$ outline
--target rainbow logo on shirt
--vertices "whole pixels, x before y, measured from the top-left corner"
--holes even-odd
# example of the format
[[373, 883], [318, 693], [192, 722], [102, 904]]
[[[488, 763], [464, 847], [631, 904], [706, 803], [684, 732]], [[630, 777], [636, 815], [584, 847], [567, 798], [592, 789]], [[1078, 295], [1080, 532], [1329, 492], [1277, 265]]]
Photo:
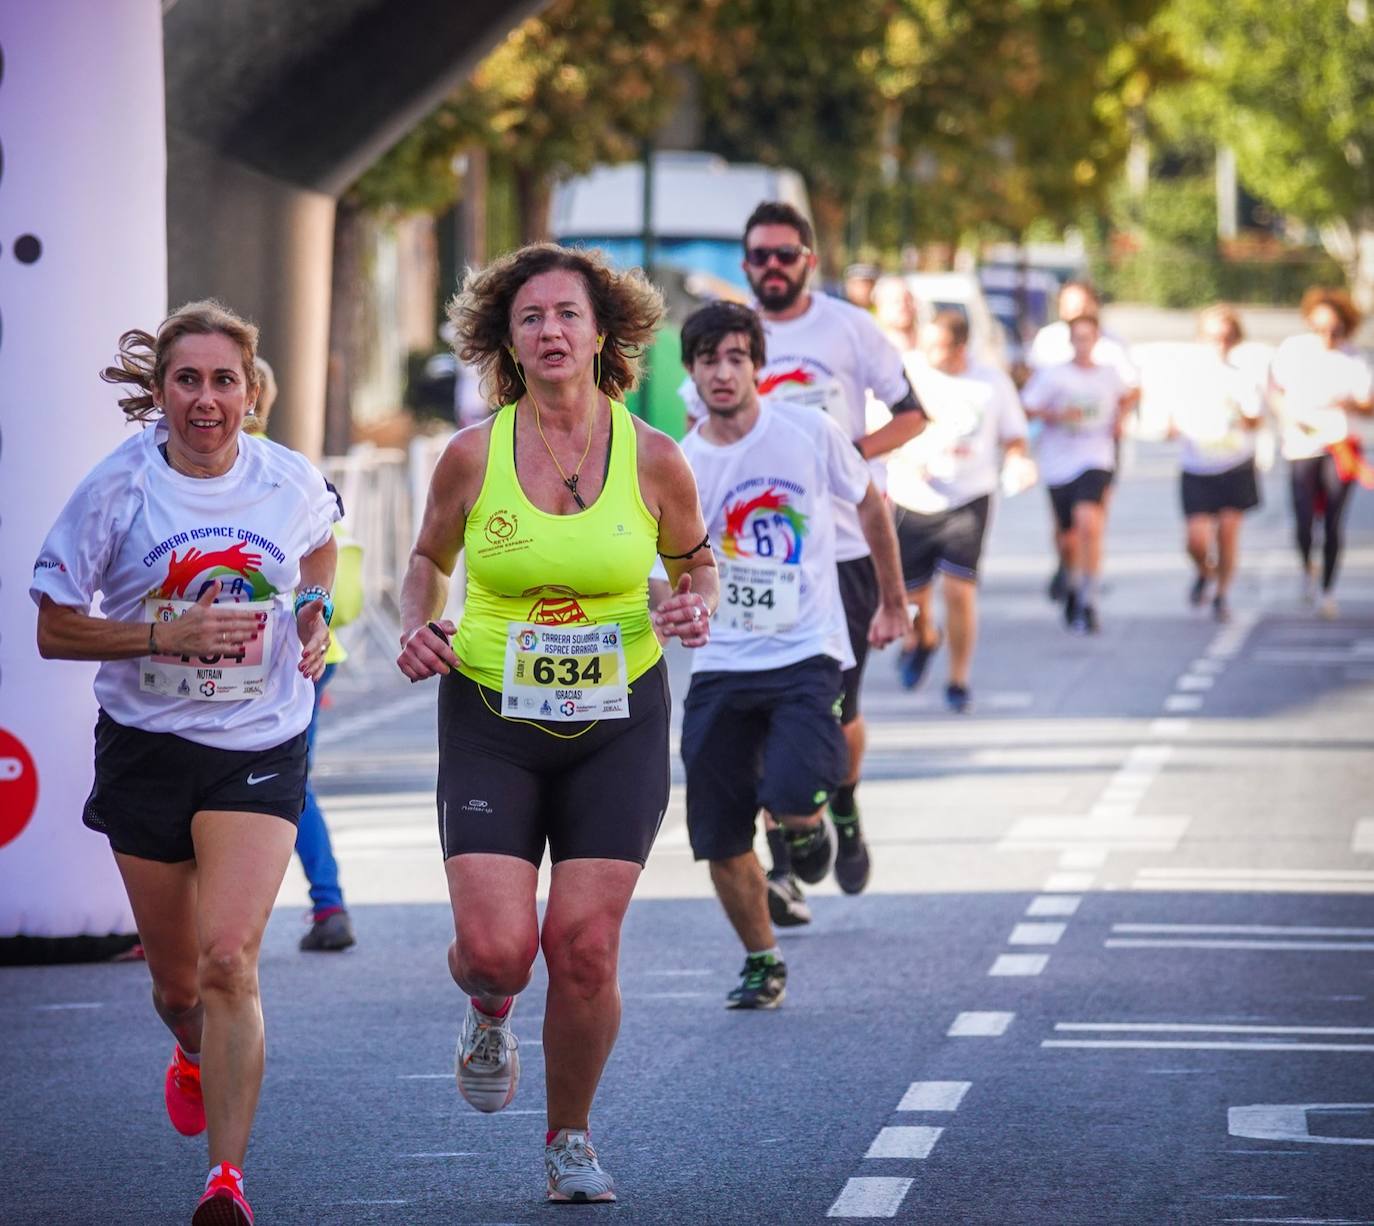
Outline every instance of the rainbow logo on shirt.
[[770, 484], [766, 490], [752, 497], [726, 503], [724, 510], [724, 529], [721, 539], [721, 545], [727, 557], [743, 559], [766, 559], [789, 564], [800, 564], [808, 517], [791, 505], [787, 493], [779, 491], [776, 485]]
[[262, 554], [251, 549], [247, 540], [241, 540], [234, 545], [204, 552], [192, 545], [180, 557], [175, 549], [170, 552], [165, 579], [151, 593], [160, 599], [197, 600], [206, 586], [217, 579], [223, 584], [222, 598], [255, 601], [268, 599], [277, 593], [261, 572]]

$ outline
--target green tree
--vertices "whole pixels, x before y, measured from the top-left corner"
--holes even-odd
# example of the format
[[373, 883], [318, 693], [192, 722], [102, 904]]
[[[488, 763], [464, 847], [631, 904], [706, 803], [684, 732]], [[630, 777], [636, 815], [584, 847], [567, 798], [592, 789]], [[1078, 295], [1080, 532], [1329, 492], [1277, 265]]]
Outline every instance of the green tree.
[[1363, 0], [1174, 0], [1168, 23], [1189, 54], [1197, 79], [1187, 88], [1189, 113], [1200, 117], [1217, 142], [1234, 148], [1240, 177], [1247, 187], [1282, 211], [1317, 227], [1329, 252], [1343, 263], [1361, 306], [1374, 309], [1374, 22]]

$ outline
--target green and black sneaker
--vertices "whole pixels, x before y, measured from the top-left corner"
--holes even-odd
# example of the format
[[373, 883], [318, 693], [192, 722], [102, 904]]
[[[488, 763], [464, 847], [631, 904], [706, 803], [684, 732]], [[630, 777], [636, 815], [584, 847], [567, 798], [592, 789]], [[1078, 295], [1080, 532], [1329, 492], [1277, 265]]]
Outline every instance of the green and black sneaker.
[[785, 996], [787, 973], [785, 963], [769, 954], [747, 954], [744, 966], [740, 974], [740, 984], [727, 995], [726, 1009], [775, 1009], [781, 1004]]
[[863, 837], [858, 810], [847, 816], [836, 815], [832, 807], [830, 811], [836, 834], [837, 845], [834, 866], [834, 875], [843, 892], [852, 895], [861, 893], [866, 887], [870, 879], [871, 865], [869, 850]]

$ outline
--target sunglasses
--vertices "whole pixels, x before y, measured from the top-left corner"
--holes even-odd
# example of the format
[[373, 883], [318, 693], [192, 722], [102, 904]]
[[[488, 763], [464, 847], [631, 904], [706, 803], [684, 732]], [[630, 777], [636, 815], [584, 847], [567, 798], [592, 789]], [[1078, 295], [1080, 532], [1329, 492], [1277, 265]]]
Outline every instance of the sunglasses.
[[774, 247], [755, 247], [747, 249], [745, 255], [746, 262], [752, 267], [761, 268], [766, 266], [771, 258], [775, 258], [781, 267], [792, 267], [810, 253], [809, 248], [801, 245], [783, 245]]

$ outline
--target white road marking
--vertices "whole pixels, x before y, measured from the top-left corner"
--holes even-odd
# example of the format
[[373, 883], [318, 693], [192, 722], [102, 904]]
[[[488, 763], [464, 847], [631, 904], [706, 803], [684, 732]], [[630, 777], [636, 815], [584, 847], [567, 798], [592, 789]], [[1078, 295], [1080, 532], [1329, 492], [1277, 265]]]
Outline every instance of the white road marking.
[[1257, 1040], [1253, 1041], [1151, 1040], [1069, 1040], [1046, 1039], [1041, 1042], [1041, 1048], [1130, 1049], [1171, 1050], [1223, 1050], [1232, 1051], [1374, 1053], [1374, 1044], [1301, 1043]]
[[1016, 1016], [1014, 1012], [974, 1012], [960, 1012], [956, 1017], [946, 1033], [948, 1037], [996, 1037], [1004, 1035]]
[[1194, 1023], [1155, 1022], [1147, 1023], [1112, 1022], [1096, 1023], [1060, 1022], [1055, 1024], [1055, 1031], [1198, 1033], [1226, 1033], [1312, 1035], [1327, 1035], [1351, 1037], [1374, 1036], [1374, 1027], [1353, 1027], [1297, 1026], [1254, 1024]]
[[1067, 925], [1061, 922], [1026, 923], [1022, 922], [1015, 925], [1008, 939], [1009, 945], [1052, 945], [1057, 944], [1065, 932]]
[[1075, 915], [1082, 901], [1082, 896], [1066, 895], [1040, 895], [1030, 901], [1025, 914], [1032, 917], [1063, 916], [1071, 916]]
[[427, 1159], [461, 1157], [476, 1156], [483, 1156], [479, 1151], [441, 1151], [437, 1152], [418, 1152], [405, 1155], [410, 1158], [423, 1158]]
[[1163, 948], [1230, 949], [1284, 951], [1362, 952], [1374, 951], [1374, 942], [1272, 940], [1164, 938], [1110, 938], [1104, 941], [1104, 948]]
[[1116, 933], [1153, 934], [1194, 934], [1265, 936], [1374, 938], [1374, 928], [1359, 928], [1263, 925], [1128, 923], [1112, 923], [1111, 930]]
[[1186, 673], [1179, 677], [1175, 683], [1175, 688], [1180, 691], [1205, 691], [1213, 688], [1215, 681], [1214, 676], [1202, 674]]
[[1358, 854], [1374, 854], [1374, 817], [1356, 821], [1352, 838], [1352, 851]]
[[1346, 650], [1313, 648], [1315, 649], [1263, 649], [1255, 653], [1256, 660], [1265, 663], [1285, 665], [1317, 666], [1328, 665], [1347, 665], [1355, 662], [1360, 657], [1356, 652]]
[[1032, 976], [1041, 974], [1048, 963], [1049, 955], [1043, 954], [1002, 954], [997, 957], [988, 972], [990, 976], [1010, 977], [1015, 976]]
[[890, 1217], [895, 1216], [914, 1181], [910, 1178], [884, 1177], [851, 1177], [827, 1213], [827, 1217], [842, 1218]]
[[888, 1126], [883, 1127], [864, 1155], [865, 1159], [923, 1159], [928, 1158], [944, 1129], [936, 1126]]
[[956, 1111], [973, 1083], [965, 1081], [918, 1081], [911, 1084], [897, 1107], [897, 1111], [914, 1111], [951, 1112]]
[[1259, 1104], [1229, 1108], [1228, 1113], [1228, 1135], [1254, 1139], [1299, 1142], [1314, 1144], [1374, 1146], [1374, 1137], [1340, 1137], [1311, 1135], [1306, 1113], [1313, 1110], [1362, 1113], [1374, 1111], [1374, 1103], [1308, 1103], [1304, 1104]]
[[676, 969], [674, 970], [658, 970], [642, 972], [648, 976], [683, 977], [709, 976], [717, 973], [710, 969]]
[[1245, 878], [1229, 879], [1205, 883], [1195, 879], [1166, 878], [1135, 880], [1130, 887], [1138, 891], [1162, 891], [1261, 892], [1278, 893], [1282, 892], [1309, 893], [1315, 892], [1369, 894], [1374, 892], [1374, 880], [1353, 880], [1346, 877], [1334, 879], [1300, 878], [1275, 880], [1271, 879]]
[[1218, 675], [1223, 672], [1227, 666], [1225, 661], [1205, 657], [1194, 660], [1187, 671], [1196, 674]]
[[1144, 867], [1137, 872], [1141, 878], [1162, 877], [1174, 879], [1223, 880], [1229, 878], [1252, 880], [1272, 880], [1291, 879], [1314, 880], [1366, 880], [1374, 882], [1374, 872], [1362, 870], [1223, 868], [1182, 868]]
[[1190, 817], [1162, 816], [1091, 816], [1084, 817], [1027, 817], [1016, 820], [994, 847], [999, 851], [1019, 851], [1034, 848], [1065, 848], [1083, 846], [1100, 848], [1173, 851], [1188, 830]]
[[1200, 710], [1203, 704], [1203, 700], [1201, 696], [1194, 694], [1184, 694], [1176, 693], [1168, 696], [1164, 704], [1164, 710], [1171, 712], [1194, 711]]
[[1093, 820], [1123, 821], [1131, 818], [1138, 807], [1143, 791], [1127, 802], [1105, 800], [1100, 800], [1092, 806], [1089, 815]]
[[1191, 721], [1187, 719], [1168, 718], [1162, 717], [1153, 720], [1149, 727], [1150, 735], [1156, 737], [1181, 737], [1189, 734], [1191, 727]]
[[59, 1011], [100, 1009], [104, 1007], [104, 1002], [71, 1002], [37, 1005], [31, 1007], [35, 1011]]
[[1060, 856], [1058, 862], [1060, 867], [1068, 869], [1098, 868], [1105, 864], [1109, 850], [1104, 847], [1093, 847], [1070, 848], [1063, 851]]
[[1072, 893], [1085, 891], [1092, 886], [1095, 874], [1082, 872], [1058, 872], [1047, 877], [1042, 887], [1043, 891], [1049, 893]]

